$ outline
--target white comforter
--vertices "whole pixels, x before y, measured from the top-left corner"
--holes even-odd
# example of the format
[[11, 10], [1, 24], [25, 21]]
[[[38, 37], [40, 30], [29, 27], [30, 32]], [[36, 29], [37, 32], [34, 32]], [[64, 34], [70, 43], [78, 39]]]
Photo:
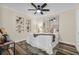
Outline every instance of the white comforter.
[[41, 49], [45, 51], [49, 54], [53, 54], [53, 48], [57, 45], [58, 41], [58, 34], [56, 32], [55, 35], [56, 35], [55, 42], [52, 42], [52, 36], [42, 35], [40, 35], [36, 37], [33, 36], [33, 33], [30, 33], [27, 37], [26, 42], [33, 46]]

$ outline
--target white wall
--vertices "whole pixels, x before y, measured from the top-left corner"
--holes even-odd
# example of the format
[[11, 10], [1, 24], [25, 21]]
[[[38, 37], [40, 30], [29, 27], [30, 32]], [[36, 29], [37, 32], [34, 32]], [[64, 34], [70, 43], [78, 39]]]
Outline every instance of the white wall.
[[[16, 17], [18, 15], [18, 16], [21, 16], [25, 18], [32, 18], [32, 21], [34, 23], [32, 26], [34, 26], [35, 25], [34, 20], [37, 20], [38, 23], [42, 21], [38, 21], [38, 20], [42, 19], [40, 17], [33, 17], [33, 16], [31, 16], [30, 17], [19, 12], [13, 11], [6, 8], [2, 8], [2, 7], [0, 7], [0, 22], [2, 22], [0, 23], [1, 25], [2, 26], [6, 28], [12, 40], [16, 41], [23, 40], [23, 38], [25, 38], [27, 36], [27, 33], [18, 34], [18, 33], [16, 33], [16, 31], [15, 31], [15, 26], [17, 25], [15, 24], [15, 19], [16, 19]], [[60, 14], [59, 14], [59, 30], [60, 30], [60, 37], [61, 37], [61, 40], [59, 41], [64, 42], [64, 43], [73, 44], [74, 45], [75, 44], [75, 31], [77, 31], [75, 30], [75, 10], [69, 10], [62, 13]], [[35, 27], [32, 27], [32, 30], [33, 32], [36, 32], [36, 30], [34, 29]], [[53, 16], [53, 15], [52, 15]], [[44, 17], [45, 17], [45, 16]], [[47, 16], [46, 16], [47, 17]], [[39, 19], [38, 18], [39, 18]], [[2, 23], [2, 24], [1, 23]]]
[[0, 23], [1, 27], [3, 27], [7, 29], [8, 34], [9, 34], [11, 39], [14, 41], [19, 41], [23, 40], [27, 37], [27, 33], [26, 32], [24, 33], [18, 34], [16, 31], [16, 16], [19, 16], [25, 18], [25, 20], [31, 18], [32, 20], [31, 19], [32, 23], [32, 27], [31, 25], [32, 32], [36, 33], [37, 31], [36, 30], [36, 26], [35, 25], [42, 22], [39, 20], [42, 19], [35, 16], [33, 17], [34, 16], [30, 16], [30, 17], [20, 12], [13, 10], [10, 9], [5, 7], [0, 7]]
[[75, 10], [73, 9], [74, 10], [69, 10], [64, 12], [60, 14], [59, 19], [59, 27], [60, 37], [60, 41], [66, 43], [75, 45], [75, 40], [76, 42], [75, 38], [76, 40], [76, 36], [75, 33], [76, 31], [75, 24], [76, 26], [75, 21]]
[[17, 41], [22, 40], [25, 36], [26, 38], [26, 34], [28, 33], [24, 33], [18, 34], [16, 31], [16, 16], [20, 16], [25, 18], [26, 19], [30, 17], [27, 17], [27, 15], [22, 14], [18, 12], [10, 10], [10, 9], [2, 7], [0, 7], [1, 9], [0, 8], [1, 14], [0, 13], [1, 17], [1, 21], [0, 19], [1, 25], [2, 27], [6, 28], [8, 33], [10, 36], [11, 40]]
[[31, 26], [32, 24], [31, 29], [33, 33], [36, 33], [37, 32], [36, 28], [36, 24], [38, 24], [42, 22], [41, 18], [42, 20], [42, 17], [32, 16], [28, 15], [28, 16], [22, 13], [18, 12], [14, 10], [12, 10], [8, 8], [4, 7], [0, 7], [0, 10], [1, 14], [0, 12], [1, 17], [0, 15], [1, 19], [0, 17], [1, 26], [7, 29], [8, 34], [9, 34], [11, 39], [14, 41], [20, 41], [26, 39], [27, 35], [27, 32], [19, 34], [16, 32], [16, 16], [19, 16], [25, 18], [25, 20], [30, 18], [32, 23]]
[[2, 19], [2, 9], [0, 7], [0, 25], [1, 27]]

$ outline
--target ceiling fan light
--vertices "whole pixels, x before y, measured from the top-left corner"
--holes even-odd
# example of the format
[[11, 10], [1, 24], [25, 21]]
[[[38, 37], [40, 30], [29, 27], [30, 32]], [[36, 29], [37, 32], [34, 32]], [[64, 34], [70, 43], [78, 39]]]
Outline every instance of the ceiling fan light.
[[42, 11], [38, 10], [37, 9], [37, 13], [40, 13]]

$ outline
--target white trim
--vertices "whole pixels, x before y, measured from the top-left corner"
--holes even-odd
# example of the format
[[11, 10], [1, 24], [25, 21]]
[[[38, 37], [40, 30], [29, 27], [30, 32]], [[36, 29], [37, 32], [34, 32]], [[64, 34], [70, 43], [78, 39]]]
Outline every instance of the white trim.
[[14, 41], [16, 43], [23, 41], [25, 41], [25, 39], [20, 40]]
[[67, 44], [74, 45], [75, 47], [75, 42], [74, 44], [72, 43], [61, 41], [58, 42], [62, 42]]

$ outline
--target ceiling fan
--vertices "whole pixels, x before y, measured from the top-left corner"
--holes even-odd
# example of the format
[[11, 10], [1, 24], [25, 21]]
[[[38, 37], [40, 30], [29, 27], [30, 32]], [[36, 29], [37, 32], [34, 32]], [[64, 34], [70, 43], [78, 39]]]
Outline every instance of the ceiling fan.
[[48, 9], [44, 9], [44, 8], [47, 4], [48, 3], [44, 3], [41, 7], [41, 5], [37, 5], [37, 6], [33, 3], [30, 4], [36, 9], [27, 9], [30, 11], [35, 11], [35, 13], [33, 14], [39, 13], [43, 15], [43, 11], [51, 11]]

